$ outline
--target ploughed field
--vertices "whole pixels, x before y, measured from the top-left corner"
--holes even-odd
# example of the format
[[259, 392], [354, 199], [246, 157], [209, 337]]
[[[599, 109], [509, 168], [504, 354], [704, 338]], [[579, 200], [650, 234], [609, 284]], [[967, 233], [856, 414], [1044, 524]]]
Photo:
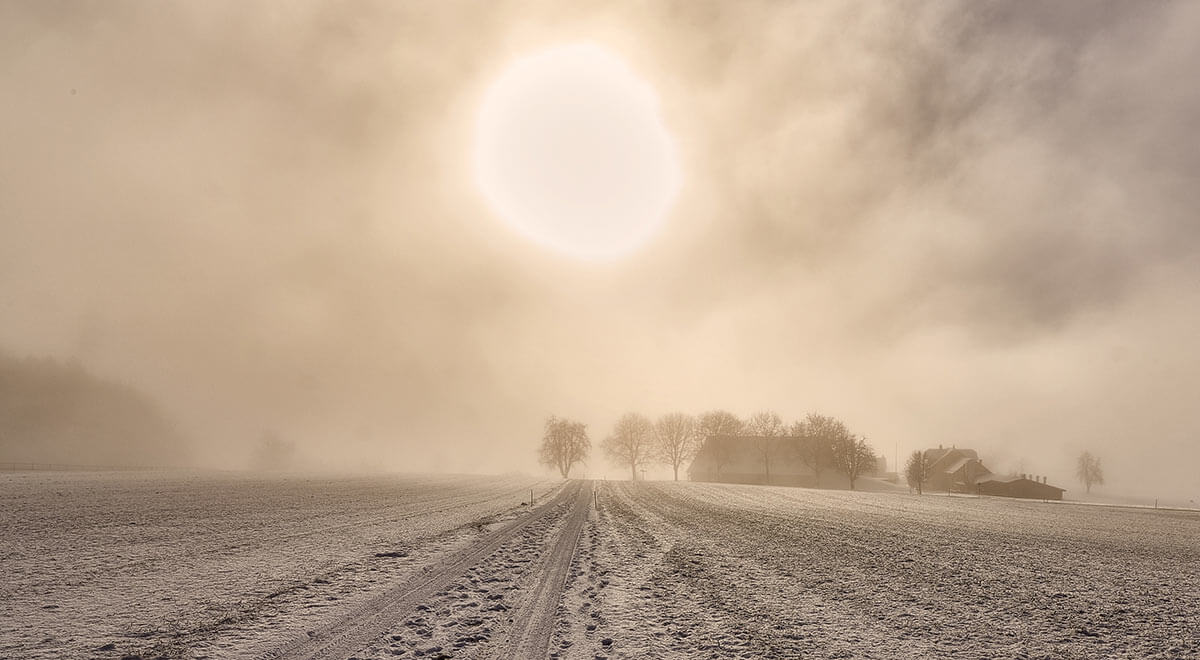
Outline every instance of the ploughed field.
[[[1200, 657], [1200, 514], [1003, 500], [686, 483], [540, 482], [525, 478], [445, 477], [302, 478], [164, 473], [0, 473], [0, 658], [536, 658], [727, 658], [996, 658]], [[533, 487], [535, 506], [524, 505]]]
[[658, 657], [975, 658], [1200, 658], [1200, 514], [1043, 503], [995, 498], [960, 498], [704, 484], [606, 484], [593, 541], [598, 581], [586, 579], [607, 634], [620, 641], [620, 651], [633, 658], [641, 648]]

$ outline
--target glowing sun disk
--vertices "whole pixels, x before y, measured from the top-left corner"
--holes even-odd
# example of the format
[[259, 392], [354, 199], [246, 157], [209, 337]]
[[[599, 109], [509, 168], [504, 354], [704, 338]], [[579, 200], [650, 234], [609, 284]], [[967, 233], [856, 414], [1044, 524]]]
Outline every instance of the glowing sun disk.
[[580, 258], [607, 259], [625, 255], [640, 246], [659, 228], [680, 186], [680, 175], [671, 140], [660, 118], [656, 93], [621, 60], [594, 44], [556, 47], [516, 61], [488, 88], [479, 114], [476, 139], [475, 171], [479, 187], [497, 214], [520, 232], [538, 242]]

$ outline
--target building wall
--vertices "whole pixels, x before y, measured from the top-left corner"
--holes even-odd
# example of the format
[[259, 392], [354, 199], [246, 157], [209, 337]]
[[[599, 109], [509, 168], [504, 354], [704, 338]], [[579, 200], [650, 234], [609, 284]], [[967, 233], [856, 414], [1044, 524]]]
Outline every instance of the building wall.
[[977, 493], [987, 495], [1030, 499], [1061, 500], [1064, 491], [1058, 488], [1026, 479], [1019, 479], [1009, 482], [1001, 482], [987, 481], [977, 484]]
[[722, 471], [720, 475], [714, 472], [698, 471], [693, 471], [688, 473], [689, 480], [699, 482], [763, 485], [813, 487], [817, 485], [814, 475], [780, 474], [772, 473], [768, 482], [764, 474], [760, 472], [751, 473]]

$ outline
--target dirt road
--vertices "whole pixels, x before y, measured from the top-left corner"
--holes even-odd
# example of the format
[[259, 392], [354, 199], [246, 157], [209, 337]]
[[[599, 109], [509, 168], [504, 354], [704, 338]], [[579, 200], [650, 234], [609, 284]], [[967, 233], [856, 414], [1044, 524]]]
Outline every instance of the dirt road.
[[559, 612], [563, 589], [592, 500], [591, 482], [570, 482], [552, 499], [523, 516], [499, 526], [465, 548], [318, 627], [262, 655], [263, 660], [278, 658], [290, 660], [340, 660], [354, 656], [389, 656], [532, 658], [545, 657]]

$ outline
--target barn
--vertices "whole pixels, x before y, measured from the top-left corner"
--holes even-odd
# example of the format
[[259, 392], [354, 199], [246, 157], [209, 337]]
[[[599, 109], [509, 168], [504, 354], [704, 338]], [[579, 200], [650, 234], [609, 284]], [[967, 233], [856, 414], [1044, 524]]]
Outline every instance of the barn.
[[811, 487], [817, 485], [814, 471], [801, 460], [794, 449], [800, 438], [791, 436], [774, 437], [718, 435], [707, 438], [688, 469], [688, 480], [708, 482]]

